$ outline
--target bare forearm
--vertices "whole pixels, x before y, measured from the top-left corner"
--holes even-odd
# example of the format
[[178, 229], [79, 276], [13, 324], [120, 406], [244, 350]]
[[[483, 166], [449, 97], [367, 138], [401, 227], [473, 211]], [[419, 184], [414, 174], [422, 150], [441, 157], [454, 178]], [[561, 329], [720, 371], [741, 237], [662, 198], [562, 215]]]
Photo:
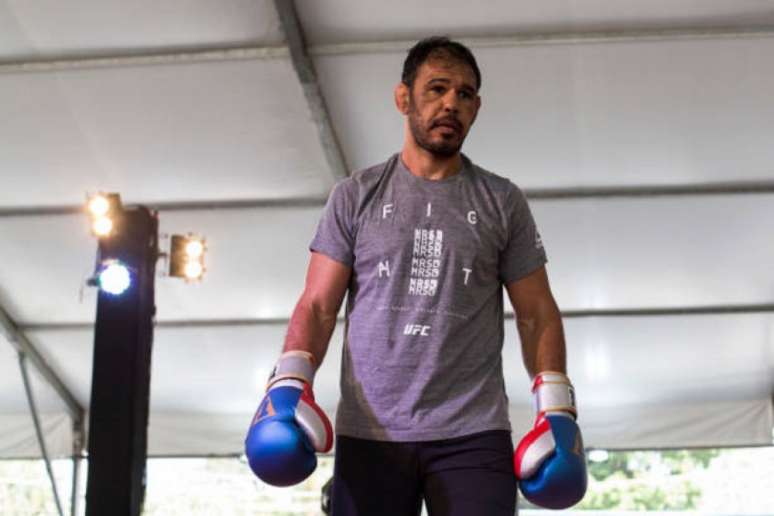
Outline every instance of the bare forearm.
[[290, 321], [284, 345], [283, 351], [299, 350], [311, 352], [315, 359], [316, 367], [321, 364], [325, 356], [329, 341], [336, 325], [336, 314], [327, 314], [302, 298], [297, 304]]
[[531, 378], [541, 371], [553, 371], [566, 373], [566, 349], [561, 318], [557, 309], [556, 312], [542, 318], [517, 318], [517, 328], [521, 339], [523, 360], [526, 368]]

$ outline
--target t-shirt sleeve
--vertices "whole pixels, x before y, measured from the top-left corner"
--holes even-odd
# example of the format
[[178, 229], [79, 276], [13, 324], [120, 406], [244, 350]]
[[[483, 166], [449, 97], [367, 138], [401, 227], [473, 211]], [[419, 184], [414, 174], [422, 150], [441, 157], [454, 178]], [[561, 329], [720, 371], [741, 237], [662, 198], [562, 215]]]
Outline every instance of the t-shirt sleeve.
[[499, 278], [503, 284], [508, 284], [524, 277], [546, 263], [547, 259], [543, 244], [525, 196], [518, 187], [513, 184], [505, 207], [508, 214], [508, 239], [505, 247], [499, 257]]
[[310, 251], [321, 253], [350, 267], [354, 264], [354, 239], [353, 224], [355, 200], [351, 194], [353, 185], [352, 180], [348, 178], [337, 183], [332, 190], [322, 214], [314, 237], [309, 247]]

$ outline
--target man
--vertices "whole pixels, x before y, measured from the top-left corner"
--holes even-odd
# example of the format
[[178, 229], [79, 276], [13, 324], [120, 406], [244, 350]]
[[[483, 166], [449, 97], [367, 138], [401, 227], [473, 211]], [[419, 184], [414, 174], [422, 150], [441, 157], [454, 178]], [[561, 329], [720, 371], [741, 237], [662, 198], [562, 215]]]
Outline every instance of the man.
[[[571, 386], [565, 374], [565, 349], [561, 319], [543, 268], [547, 258], [524, 196], [512, 182], [475, 165], [459, 151], [481, 105], [481, 75], [473, 55], [465, 46], [442, 37], [424, 39], [410, 50], [394, 94], [396, 107], [406, 120], [403, 149], [386, 162], [357, 172], [335, 185], [310, 248], [312, 252], [304, 291], [291, 318], [283, 352], [247, 438], [247, 451], [253, 470], [263, 479], [281, 486], [300, 481], [314, 469], [314, 450], [325, 451], [331, 444], [330, 424], [314, 402], [311, 388], [315, 371], [324, 358], [344, 295], [348, 292], [341, 378], [341, 398], [336, 417], [336, 453], [331, 503], [333, 516], [417, 515], [423, 498], [431, 515], [514, 515], [518, 474], [525, 497], [545, 507], [565, 507], [578, 501], [585, 491], [586, 475]], [[535, 426], [513, 454], [501, 357], [503, 341], [503, 285], [515, 310], [525, 366], [531, 377], [538, 415]]]

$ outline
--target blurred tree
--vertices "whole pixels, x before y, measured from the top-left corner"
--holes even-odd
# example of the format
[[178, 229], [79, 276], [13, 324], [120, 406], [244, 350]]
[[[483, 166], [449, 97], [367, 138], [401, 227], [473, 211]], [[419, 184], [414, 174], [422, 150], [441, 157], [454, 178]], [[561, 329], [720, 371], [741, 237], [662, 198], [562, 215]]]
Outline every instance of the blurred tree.
[[586, 498], [576, 507], [580, 509], [655, 510], [687, 510], [696, 508], [702, 494], [700, 487], [688, 480], [685, 475], [698, 469], [707, 469], [713, 459], [719, 455], [720, 451], [716, 449], [704, 449], [700, 450], [672, 450], [649, 452], [610, 452], [606, 462], [589, 462], [589, 472], [592, 482]]

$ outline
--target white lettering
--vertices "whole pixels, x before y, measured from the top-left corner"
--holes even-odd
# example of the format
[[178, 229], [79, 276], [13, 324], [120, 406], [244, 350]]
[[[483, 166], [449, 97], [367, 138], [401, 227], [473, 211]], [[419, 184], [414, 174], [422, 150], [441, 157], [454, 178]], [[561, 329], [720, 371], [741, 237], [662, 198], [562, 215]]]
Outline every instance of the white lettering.
[[428, 203], [427, 206], [427, 217], [430, 217], [431, 215], [431, 203]]
[[438, 229], [418, 229], [414, 230], [413, 254], [411, 262], [409, 285], [409, 294], [420, 296], [435, 296], [438, 290], [438, 280], [442, 258], [443, 231]]
[[467, 285], [470, 273], [472, 272], [472, 269], [464, 268], [461, 270], [465, 271], [464, 285]]
[[405, 335], [412, 335], [429, 336], [429, 332], [432, 327], [428, 325], [410, 324], [405, 325], [403, 333]]
[[389, 260], [387, 260], [383, 262], [380, 261], [378, 265], [378, 277], [382, 277], [383, 272], [385, 273], [387, 277], [390, 277], [389, 262]]
[[383, 205], [383, 219], [387, 217], [387, 215], [392, 213], [393, 209], [392, 211], [393, 204], [390, 203], [390, 204]]
[[468, 222], [472, 224], [476, 224], [477, 222], [477, 213], [472, 210], [468, 212], [467, 216]]

